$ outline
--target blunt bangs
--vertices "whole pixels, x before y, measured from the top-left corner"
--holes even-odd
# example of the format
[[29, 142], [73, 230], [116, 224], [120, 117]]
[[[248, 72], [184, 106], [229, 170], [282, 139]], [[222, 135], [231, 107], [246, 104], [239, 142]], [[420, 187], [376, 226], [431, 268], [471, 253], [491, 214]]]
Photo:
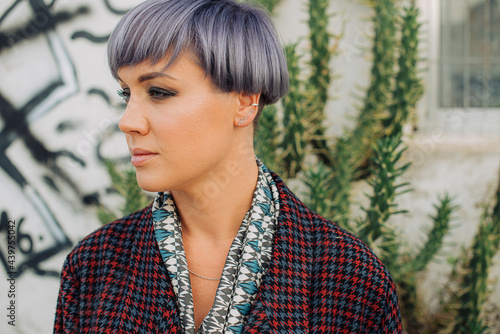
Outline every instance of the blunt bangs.
[[194, 56], [196, 61], [212, 80], [217, 88], [225, 92], [245, 92], [249, 94], [261, 93], [260, 106], [274, 103], [288, 92], [288, 73], [285, 55], [273, 24], [265, 10], [252, 5], [240, 3], [230, 0], [150, 0], [142, 3], [131, 10], [120, 20], [110, 37], [108, 44], [108, 62], [112, 75], [117, 79], [117, 71], [124, 66], [133, 66], [145, 61], [155, 64], [169, 57], [167, 67], [172, 64], [181, 53], [187, 51]]

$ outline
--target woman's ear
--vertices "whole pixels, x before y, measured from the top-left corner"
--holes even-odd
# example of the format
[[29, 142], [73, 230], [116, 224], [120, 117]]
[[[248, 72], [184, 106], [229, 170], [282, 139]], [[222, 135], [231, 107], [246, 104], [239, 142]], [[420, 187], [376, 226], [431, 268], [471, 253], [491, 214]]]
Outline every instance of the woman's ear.
[[258, 112], [259, 108], [259, 104], [260, 94], [249, 94], [242, 92], [239, 95], [239, 107], [234, 120], [234, 125], [240, 127], [245, 127], [251, 124], [255, 118]]

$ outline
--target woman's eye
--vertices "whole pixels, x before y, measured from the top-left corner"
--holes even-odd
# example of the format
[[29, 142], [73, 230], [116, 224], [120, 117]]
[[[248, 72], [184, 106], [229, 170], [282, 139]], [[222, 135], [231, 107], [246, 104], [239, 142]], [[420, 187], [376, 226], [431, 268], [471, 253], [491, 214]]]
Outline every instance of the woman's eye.
[[171, 91], [155, 87], [153, 87], [149, 89], [149, 93], [150, 97], [156, 100], [160, 100], [171, 97], [176, 95], [177, 94]]
[[117, 93], [126, 103], [129, 101], [130, 97], [130, 91], [129, 93], [128, 89], [121, 89], [123, 90], [118, 90]]

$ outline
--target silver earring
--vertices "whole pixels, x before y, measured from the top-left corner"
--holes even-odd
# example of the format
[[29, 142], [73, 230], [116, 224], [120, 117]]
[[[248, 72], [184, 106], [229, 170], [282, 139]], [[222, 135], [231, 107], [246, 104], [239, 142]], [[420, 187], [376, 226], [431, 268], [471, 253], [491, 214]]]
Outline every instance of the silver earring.
[[[248, 113], [246, 117], [242, 118], [238, 124], [239, 125], [241, 125], [244, 121], [248, 120], [247, 119], [252, 113], [256, 111], [257, 110], [252, 110]], [[260, 105], [256, 104], [251, 104], [253, 106], [257, 106], [257, 107]]]

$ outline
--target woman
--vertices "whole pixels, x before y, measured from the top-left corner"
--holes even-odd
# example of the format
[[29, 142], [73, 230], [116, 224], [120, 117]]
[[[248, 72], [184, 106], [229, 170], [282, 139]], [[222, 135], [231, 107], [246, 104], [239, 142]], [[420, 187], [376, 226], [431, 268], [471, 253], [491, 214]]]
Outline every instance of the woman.
[[151, 0], [140, 4], [123, 17], [110, 37], [108, 51], [111, 71], [122, 87], [120, 94], [128, 105], [118, 125], [126, 136], [139, 185], [145, 190], [158, 193], [151, 206], [105, 226], [81, 241], [67, 258], [63, 270], [54, 332], [59, 333], [357, 333], [401, 333], [401, 326], [395, 287], [386, 269], [367, 247], [356, 238], [308, 209], [293, 195], [276, 174], [269, 171], [254, 155], [253, 144], [254, 129], [263, 106], [278, 101], [288, 90], [286, 60], [270, 19], [261, 9], [229, 0]]

